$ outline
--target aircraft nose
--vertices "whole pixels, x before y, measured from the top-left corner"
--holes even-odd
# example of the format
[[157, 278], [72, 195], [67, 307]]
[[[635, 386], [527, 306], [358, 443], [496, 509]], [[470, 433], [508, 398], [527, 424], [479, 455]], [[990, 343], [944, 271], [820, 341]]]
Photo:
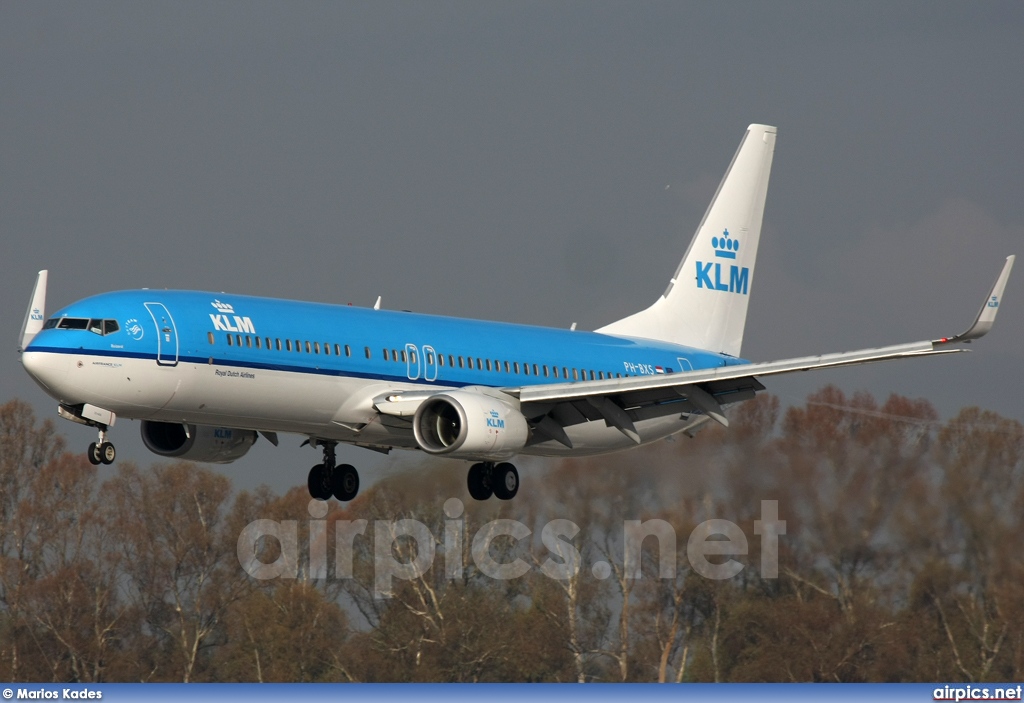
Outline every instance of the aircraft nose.
[[69, 360], [66, 355], [49, 352], [25, 351], [22, 355], [22, 364], [31, 377], [48, 391], [59, 388], [63, 383], [66, 377]]

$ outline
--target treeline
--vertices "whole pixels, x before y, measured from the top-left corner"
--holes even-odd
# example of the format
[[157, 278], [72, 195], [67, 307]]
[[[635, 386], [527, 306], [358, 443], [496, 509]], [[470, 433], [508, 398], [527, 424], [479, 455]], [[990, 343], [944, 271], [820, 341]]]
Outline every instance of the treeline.
[[[322, 516], [302, 486], [279, 496], [267, 489], [234, 493], [225, 473], [185, 462], [143, 468], [124, 462], [104, 484], [80, 452], [69, 453], [51, 421], [38, 422], [28, 405], [15, 400], [0, 407], [0, 680], [41, 682], [212, 681], [1017, 681], [1024, 678], [1024, 433], [1022, 423], [971, 407], [944, 423], [929, 403], [892, 396], [884, 404], [828, 386], [782, 414], [777, 398], [765, 394], [730, 411], [731, 426], [607, 457], [521, 465], [523, 485], [516, 500], [475, 503], [465, 493], [465, 463], [424, 460], [420, 468], [380, 481], [345, 506], [331, 502]], [[716, 565], [734, 559], [744, 566], [732, 579], [707, 579], [690, 562], [691, 535], [707, 537], [709, 519], [731, 521], [745, 535], [746, 553], [706, 557]], [[624, 556], [626, 521], [664, 521], [676, 539], [645, 538], [638, 579], [630, 576]], [[763, 526], [762, 501], [778, 501], [778, 578], [763, 578]], [[297, 534], [297, 541], [265, 536], [246, 546], [256, 520]], [[242, 564], [282, 566], [278, 578], [252, 578]], [[503, 563], [527, 568], [513, 579], [487, 576]], [[395, 575], [384, 598], [376, 578], [384, 561]], [[668, 575], [659, 572], [667, 550], [674, 549], [675, 567]], [[551, 525], [558, 525], [559, 541], [545, 538]]]

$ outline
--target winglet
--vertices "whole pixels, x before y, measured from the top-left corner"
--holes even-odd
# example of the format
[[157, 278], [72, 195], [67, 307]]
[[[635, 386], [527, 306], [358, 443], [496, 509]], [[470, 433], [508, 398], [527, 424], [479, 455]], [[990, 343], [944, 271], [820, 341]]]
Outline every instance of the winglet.
[[958, 342], [969, 342], [982, 337], [989, 332], [993, 325], [1001, 302], [1004, 290], [1015, 260], [1015, 254], [1007, 257], [1005, 264], [983, 304], [972, 326], [964, 332], [955, 336], [932, 341], [936, 344], [944, 344]]
[[44, 270], [38, 272], [37, 278], [23, 324], [19, 341], [19, 352], [23, 351], [42, 328], [45, 320], [45, 305], [48, 271]]

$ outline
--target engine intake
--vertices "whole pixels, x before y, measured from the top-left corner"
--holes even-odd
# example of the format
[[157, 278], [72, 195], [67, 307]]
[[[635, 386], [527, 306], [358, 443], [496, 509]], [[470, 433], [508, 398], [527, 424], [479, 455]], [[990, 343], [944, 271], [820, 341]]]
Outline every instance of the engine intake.
[[257, 439], [257, 435], [255, 431], [199, 425], [189, 425], [143, 420], [141, 424], [141, 433], [144, 444], [150, 451], [161, 456], [211, 463], [229, 463], [244, 456]]
[[420, 448], [429, 453], [484, 460], [497, 460], [509, 458], [524, 448], [529, 436], [529, 427], [525, 418], [516, 408], [498, 399], [479, 393], [468, 391], [454, 391], [433, 396], [424, 401], [417, 410], [413, 422], [414, 435]]

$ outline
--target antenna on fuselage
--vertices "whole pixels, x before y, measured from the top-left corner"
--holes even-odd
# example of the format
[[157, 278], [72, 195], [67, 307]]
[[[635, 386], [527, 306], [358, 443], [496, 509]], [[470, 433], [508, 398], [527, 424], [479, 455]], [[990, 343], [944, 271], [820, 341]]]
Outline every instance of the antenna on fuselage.
[[379, 310], [381, 306], [382, 298], [379, 294], [373, 306], [374, 311], [375, 310]]

